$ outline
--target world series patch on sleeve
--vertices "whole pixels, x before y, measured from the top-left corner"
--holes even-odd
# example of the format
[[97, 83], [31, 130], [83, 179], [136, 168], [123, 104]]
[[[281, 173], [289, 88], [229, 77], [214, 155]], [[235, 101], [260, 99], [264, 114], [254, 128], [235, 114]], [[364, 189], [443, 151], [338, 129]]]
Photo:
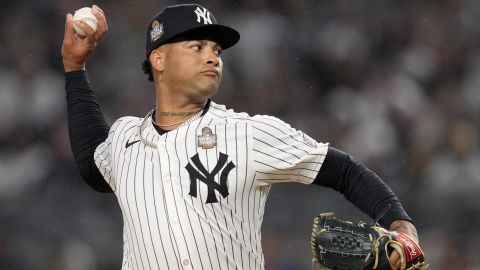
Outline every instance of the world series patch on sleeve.
[[362, 221], [357, 224], [336, 218], [333, 213], [325, 213], [315, 217], [312, 231], [311, 242], [313, 254], [313, 263], [320, 264], [321, 268], [340, 270], [359, 270], [364, 269], [385, 270], [389, 270], [393, 269], [389, 259], [390, 254], [395, 250], [400, 254], [402, 263], [400, 270], [406, 270], [425, 269], [429, 266], [425, 261], [424, 254], [418, 245], [409, 237], [405, 234], [387, 230], [381, 227], [374, 225], [368, 225]]

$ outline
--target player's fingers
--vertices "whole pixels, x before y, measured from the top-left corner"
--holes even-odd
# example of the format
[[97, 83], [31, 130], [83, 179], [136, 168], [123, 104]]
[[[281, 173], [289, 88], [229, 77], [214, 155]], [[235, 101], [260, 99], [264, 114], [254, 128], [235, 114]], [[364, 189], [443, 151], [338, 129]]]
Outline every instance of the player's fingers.
[[82, 29], [85, 34], [85, 36], [92, 35], [96, 34], [95, 33], [94, 29], [85, 22], [83, 21], [76, 21], [74, 22], [76, 26]]
[[74, 39], [73, 21], [73, 17], [72, 14], [69, 13], [66, 15], [65, 30], [63, 44], [66, 45], [71, 45]]
[[92, 8], [92, 9], [96, 9], [98, 11], [102, 14], [104, 15], [104, 11], [99, 7], [97, 5], [93, 5]]
[[108, 31], [108, 25], [104, 13], [98, 6], [94, 5], [92, 7], [92, 11], [93, 15], [97, 18], [98, 25], [98, 29], [96, 35], [98, 40], [99, 39]]
[[392, 266], [394, 270], [396, 269], [400, 269], [401, 265], [401, 258], [400, 254], [396, 251], [393, 251], [390, 255], [389, 259], [390, 263]]
[[83, 30], [83, 32], [85, 35], [86, 36], [95, 34], [95, 32], [90, 25], [83, 21], [76, 21], [74, 22], [73, 22], [77, 27]]
[[77, 38], [81, 39], [83, 44], [88, 47], [91, 48], [95, 47], [96, 41], [95, 31], [85, 22], [83, 21], [78, 21], [74, 22], [78, 27], [82, 29], [85, 35], [85, 37], [83, 38], [79, 37]]

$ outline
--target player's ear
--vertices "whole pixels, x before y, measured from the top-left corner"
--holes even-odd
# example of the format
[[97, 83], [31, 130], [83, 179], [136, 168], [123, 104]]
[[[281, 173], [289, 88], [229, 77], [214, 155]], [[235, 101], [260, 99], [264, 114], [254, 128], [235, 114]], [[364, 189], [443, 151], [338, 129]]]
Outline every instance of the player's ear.
[[156, 49], [152, 51], [149, 57], [149, 58], [151, 64], [152, 70], [155, 70], [159, 72], [163, 72], [165, 65], [165, 54], [162, 50]]

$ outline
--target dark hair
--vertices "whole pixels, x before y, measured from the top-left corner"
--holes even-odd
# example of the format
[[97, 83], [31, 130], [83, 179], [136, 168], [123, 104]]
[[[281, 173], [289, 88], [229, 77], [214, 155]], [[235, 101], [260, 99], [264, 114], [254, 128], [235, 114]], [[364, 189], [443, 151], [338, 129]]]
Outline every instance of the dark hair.
[[146, 74], [149, 81], [154, 81], [151, 67], [151, 63], [150, 63], [149, 59], [146, 59], [142, 64], [142, 69], [145, 74]]

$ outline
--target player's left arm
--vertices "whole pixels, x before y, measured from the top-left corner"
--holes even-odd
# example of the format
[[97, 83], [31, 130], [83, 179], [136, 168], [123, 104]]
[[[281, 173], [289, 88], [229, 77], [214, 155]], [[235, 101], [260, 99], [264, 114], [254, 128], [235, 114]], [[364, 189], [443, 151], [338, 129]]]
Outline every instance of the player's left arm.
[[[330, 146], [322, 166], [313, 183], [332, 188], [341, 193], [351, 202], [369, 216], [376, 219], [385, 209], [389, 208], [385, 215], [379, 219], [379, 224], [389, 229], [394, 225], [399, 228], [403, 228], [408, 234], [414, 234], [410, 231], [410, 226], [404, 225], [407, 223], [399, 221], [405, 221], [411, 224], [412, 220], [407, 214], [399, 200], [390, 187], [374, 172], [359, 162], [355, 161], [351, 156], [335, 148]], [[417, 238], [415, 234], [411, 236]]]
[[403, 220], [411, 222], [411, 218], [407, 214], [399, 200], [389, 186], [374, 172], [359, 162], [353, 159], [353, 157], [335, 148], [330, 146], [322, 166], [313, 183], [331, 188], [343, 194], [345, 198], [351, 202], [369, 216], [376, 219], [385, 209], [390, 208], [386, 214], [379, 220], [379, 224], [387, 228], [389, 228], [394, 221]]
[[[386, 228], [406, 234], [414, 241], [418, 244], [419, 240], [416, 228], [397, 197], [388, 185], [375, 173], [362, 164], [356, 161], [349, 155], [330, 146], [329, 149], [318, 175], [313, 183], [332, 188], [341, 193], [351, 202], [369, 216], [373, 218], [379, 217], [385, 209], [390, 209], [379, 219], [379, 224]], [[400, 266], [400, 255], [396, 252], [392, 252], [391, 259], [394, 265]]]
[[307, 135], [275, 117], [257, 115], [251, 118], [253, 142], [254, 164], [258, 179], [269, 184], [293, 181], [307, 184], [312, 183], [332, 188], [340, 192], [357, 207], [371, 217], [378, 217], [390, 204], [390, 210], [378, 222], [387, 229], [395, 221], [400, 220], [411, 221], [395, 194], [382, 180], [379, 176], [354, 159], [349, 155], [326, 144], [319, 143]]
[[[293, 181], [307, 184], [312, 183], [332, 188], [341, 193], [358, 208], [372, 218], [381, 217], [378, 222], [385, 228], [404, 233], [418, 243], [418, 237], [411, 219], [407, 214], [399, 200], [390, 188], [379, 176], [362, 164], [356, 161], [349, 155], [326, 144], [320, 143], [302, 132], [295, 129], [286, 123], [274, 117], [256, 115], [252, 118], [253, 134], [254, 168], [256, 172], [256, 179], [268, 184]], [[399, 262], [396, 252], [392, 252], [392, 262]], [[383, 216], [384, 210], [388, 210]]]

